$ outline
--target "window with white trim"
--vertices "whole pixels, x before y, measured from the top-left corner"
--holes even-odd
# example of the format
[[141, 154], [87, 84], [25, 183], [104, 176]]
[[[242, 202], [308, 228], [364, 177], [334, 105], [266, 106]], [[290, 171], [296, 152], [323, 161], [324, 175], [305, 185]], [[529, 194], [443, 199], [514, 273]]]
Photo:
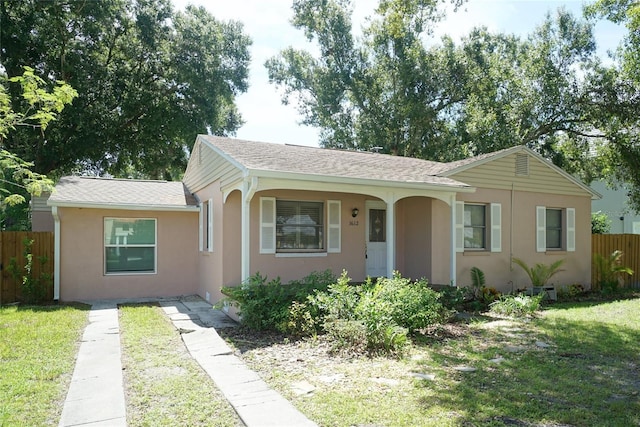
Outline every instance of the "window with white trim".
[[325, 247], [324, 242], [324, 202], [318, 202], [288, 201], [281, 200], [276, 200], [276, 252], [304, 252], [323, 251]]
[[339, 253], [341, 249], [341, 202], [335, 200], [317, 201], [282, 200], [271, 197], [260, 197], [260, 253]]
[[456, 202], [456, 248], [457, 252], [471, 251], [482, 251], [501, 252], [501, 204], [495, 203], [487, 204]]
[[105, 274], [122, 274], [155, 273], [157, 266], [157, 230], [155, 218], [104, 218], [104, 244]]
[[209, 198], [209, 200], [200, 204], [200, 234], [199, 238], [200, 244], [200, 251], [213, 252], [213, 200]]
[[537, 252], [556, 251], [575, 251], [575, 208], [556, 208], [541, 206], [536, 206], [536, 244]]

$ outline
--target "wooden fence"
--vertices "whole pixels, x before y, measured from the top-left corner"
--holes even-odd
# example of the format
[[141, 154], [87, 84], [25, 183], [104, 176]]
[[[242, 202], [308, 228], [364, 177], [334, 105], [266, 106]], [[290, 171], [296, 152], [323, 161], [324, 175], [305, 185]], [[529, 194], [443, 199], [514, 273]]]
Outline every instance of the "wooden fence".
[[[623, 282], [625, 287], [634, 287], [636, 288], [640, 286], [640, 235], [634, 234], [594, 234], [592, 237], [592, 254], [599, 254], [606, 257], [610, 256], [615, 250], [619, 250], [623, 252], [622, 261], [623, 265], [631, 268], [635, 273], [630, 276], [625, 274], [620, 276]], [[592, 263], [592, 284], [597, 284], [598, 272], [594, 263]]]
[[[45, 301], [53, 300], [54, 245], [54, 236], [52, 232], [0, 232], [0, 305], [7, 304], [22, 300], [22, 280], [19, 276], [16, 280], [11, 271], [12, 259], [14, 259], [21, 277], [24, 273], [24, 267], [27, 261], [25, 255], [25, 246], [32, 240], [31, 250], [33, 256], [32, 269], [32, 277], [40, 278], [42, 273], [48, 274], [51, 279], [46, 284], [46, 292]], [[40, 259], [46, 260], [43, 264]]]

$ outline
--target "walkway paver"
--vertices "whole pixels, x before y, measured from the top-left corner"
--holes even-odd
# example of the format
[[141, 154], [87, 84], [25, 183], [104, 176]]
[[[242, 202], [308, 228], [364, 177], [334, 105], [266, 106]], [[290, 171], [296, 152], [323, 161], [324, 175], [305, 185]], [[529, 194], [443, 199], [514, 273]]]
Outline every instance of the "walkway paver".
[[126, 426], [126, 410], [123, 386], [119, 328], [117, 307], [115, 303], [101, 302], [93, 305], [89, 314], [89, 323], [84, 331], [73, 375], [64, 405], [59, 426], [63, 427], [80, 426], [96, 427], [101, 426], [119, 427]]
[[311, 427], [317, 425], [302, 414], [291, 403], [270, 387], [253, 371], [248, 368], [241, 359], [235, 356], [227, 344], [216, 332], [215, 328], [233, 326], [234, 324], [224, 313], [212, 309], [211, 305], [202, 300], [198, 301], [188, 301], [161, 301], [160, 305], [173, 322], [176, 328], [181, 331], [183, 340], [188, 350], [194, 358], [210, 376], [244, 422], [248, 427], [279, 426]]

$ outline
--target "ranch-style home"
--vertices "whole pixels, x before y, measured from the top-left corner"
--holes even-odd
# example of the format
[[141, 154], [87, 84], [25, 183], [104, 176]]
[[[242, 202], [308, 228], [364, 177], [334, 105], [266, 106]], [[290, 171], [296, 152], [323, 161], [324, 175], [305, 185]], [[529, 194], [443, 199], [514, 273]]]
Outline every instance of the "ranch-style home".
[[173, 296], [197, 293], [212, 303], [222, 298], [220, 287], [237, 285], [256, 273], [287, 281], [301, 278], [313, 271], [331, 270], [338, 275], [345, 269], [353, 280], [362, 281], [368, 276], [390, 276], [397, 270], [405, 277], [424, 278], [435, 284], [469, 285], [471, 268], [476, 266], [485, 272], [487, 284], [506, 292], [530, 285], [524, 273], [510, 261], [515, 256], [530, 264], [565, 259], [564, 271], [553, 278], [557, 285], [577, 283], [589, 286], [591, 269], [590, 201], [599, 194], [527, 148], [520, 146], [456, 162], [442, 163], [382, 154], [275, 144], [201, 135], [196, 141], [182, 182], [69, 177], [62, 178], [47, 203], [51, 207], [55, 234], [55, 299], [66, 300]]

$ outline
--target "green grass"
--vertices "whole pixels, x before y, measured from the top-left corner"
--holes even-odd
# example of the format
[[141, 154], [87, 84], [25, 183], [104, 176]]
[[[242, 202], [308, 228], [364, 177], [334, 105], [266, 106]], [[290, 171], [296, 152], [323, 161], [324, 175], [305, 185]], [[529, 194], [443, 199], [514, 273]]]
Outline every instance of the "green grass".
[[29, 425], [57, 425], [62, 411], [62, 406], [71, 378], [81, 335], [88, 319], [88, 306], [13, 306], [0, 308], [0, 426]]
[[[320, 425], [454, 426], [551, 425], [596, 426], [621, 426], [640, 425], [640, 299], [615, 302], [555, 305], [544, 312], [539, 318], [529, 321], [485, 319], [466, 325], [450, 325], [440, 331], [437, 337], [425, 337], [414, 346], [409, 356], [401, 360], [334, 357], [330, 359], [309, 355], [311, 343], [294, 344], [303, 354], [294, 366], [279, 354], [278, 345], [270, 349], [258, 348], [244, 353], [248, 364], [260, 372], [269, 383], [287, 397], [303, 412]], [[298, 396], [293, 392], [292, 384], [303, 379], [317, 388], [312, 395]], [[435, 380], [420, 380], [409, 376], [413, 372], [435, 375]], [[461, 365], [476, 368], [476, 372], [459, 372], [454, 368]], [[329, 375], [341, 375], [341, 380], [329, 383], [322, 379]], [[498, 357], [503, 358], [499, 364], [489, 361]], [[537, 342], [547, 343], [550, 347], [540, 347]]]
[[127, 421], [129, 426], [235, 426], [242, 425], [237, 415], [211, 379], [188, 353], [178, 333], [159, 307], [150, 305], [133, 305], [119, 307], [122, 351], [127, 408]]

